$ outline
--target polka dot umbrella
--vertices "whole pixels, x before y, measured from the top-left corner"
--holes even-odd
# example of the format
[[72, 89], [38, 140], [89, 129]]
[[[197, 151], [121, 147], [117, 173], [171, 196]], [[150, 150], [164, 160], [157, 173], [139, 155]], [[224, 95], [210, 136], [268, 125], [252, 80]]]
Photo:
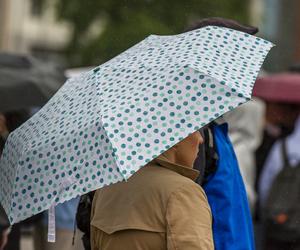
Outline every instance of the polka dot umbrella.
[[113, 59], [94, 69], [77, 77], [69, 79], [47, 104], [37, 113], [9, 136], [1, 161], [0, 171], [1, 201], [12, 224], [72, 198], [112, 183], [126, 180], [147, 163], [191, 133], [250, 99], [254, 82], [265, 57], [273, 45], [268, 41], [234, 30], [212, 26], [173, 36], [162, 36], [152, 35]]

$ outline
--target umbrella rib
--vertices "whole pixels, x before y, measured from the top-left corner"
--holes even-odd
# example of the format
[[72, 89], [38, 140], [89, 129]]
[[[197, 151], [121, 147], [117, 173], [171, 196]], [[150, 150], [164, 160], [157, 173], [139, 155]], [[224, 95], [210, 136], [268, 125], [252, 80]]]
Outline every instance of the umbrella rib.
[[[114, 156], [112, 157], [115, 163], [118, 168], [118, 171], [123, 179], [126, 181], [127, 181], [127, 177], [122, 173], [120, 165], [119, 166], [117, 156], [115, 153], [111, 156]], [[108, 134], [105, 128], [106, 127], [102, 125], [104, 124], [101, 120], [102, 127], [105, 134], [107, 138], [109, 138]], [[114, 149], [115, 147], [113, 145], [112, 141], [110, 140], [109, 139], [109, 143], [114, 153]]]

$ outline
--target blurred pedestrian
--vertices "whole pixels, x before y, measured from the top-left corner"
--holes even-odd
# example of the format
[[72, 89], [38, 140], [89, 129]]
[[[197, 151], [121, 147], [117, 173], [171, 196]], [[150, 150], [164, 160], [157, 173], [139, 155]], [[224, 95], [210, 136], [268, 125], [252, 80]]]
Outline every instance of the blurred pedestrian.
[[91, 221], [91, 242], [93, 250], [136, 249], [206, 249], [214, 249], [212, 233], [212, 221], [211, 212], [204, 192], [200, 186], [194, 182], [199, 174], [197, 170], [192, 169], [194, 161], [197, 156], [199, 144], [204, 142], [199, 132], [195, 132], [174, 146], [144, 167], [135, 174], [127, 181], [108, 186], [96, 191], [93, 201]]
[[265, 113], [263, 135], [261, 144], [256, 152], [256, 176], [255, 185], [257, 193], [257, 200], [255, 212], [255, 220], [257, 231], [257, 235], [262, 245], [263, 243], [263, 229], [263, 224], [261, 210], [262, 205], [260, 204], [265, 199], [264, 194], [260, 194], [259, 181], [261, 178], [261, 173], [264, 172], [264, 166], [266, 166], [268, 157], [271, 149], [276, 142], [288, 136], [293, 132], [299, 112], [299, 108], [300, 98], [299, 94], [300, 88], [300, 74], [287, 72], [285, 73], [273, 74], [260, 77], [257, 81], [254, 88], [253, 94], [265, 102]]
[[[272, 148], [270, 154], [268, 156], [259, 181], [259, 188], [261, 196], [261, 205], [264, 206], [272, 183], [274, 179], [283, 167], [284, 163], [281, 150], [282, 139], [278, 140]], [[288, 158], [292, 165], [297, 165], [298, 162], [300, 162], [300, 116], [296, 123], [295, 129], [293, 133], [286, 137], [287, 149]]]
[[[299, 190], [299, 186], [298, 185], [300, 181], [299, 171], [296, 172], [290, 168], [300, 168], [300, 117], [299, 117], [293, 133], [286, 138], [278, 141], [273, 146], [264, 166], [259, 183], [259, 187], [261, 202], [261, 206], [264, 212], [264, 221], [265, 237], [264, 241], [265, 249], [268, 250], [286, 249], [293, 250], [300, 249], [300, 233]], [[279, 177], [283, 170], [286, 173], [284, 179]], [[291, 183], [291, 187], [289, 189], [289, 183]], [[296, 187], [292, 186], [295, 182]], [[287, 174], [289, 170], [291, 174]], [[288, 183], [284, 183], [285, 179]]]
[[254, 86], [253, 95], [264, 101], [266, 105], [264, 129], [262, 142], [256, 152], [256, 188], [258, 183], [259, 178], [267, 157], [271, 148], [276, 141], [287, 136], [293, 132], [294, 128], [299, 112], [300, 97], [299, 93], [300, 89], [300, 74], [296, 73], [287, 73], [282, 73], [264, 76], [259, 78]]
[[281, 73], [262, 77], [258, 79], [255, 85], [253, 93], [257, 98], [259, 98], [265, 102], [265, 119], [263, 127], [264, 126], [261, 144], [256, 151], [256, 176], [255, 185], [257, 193], [257, 198], [255, 220], [259, 223], [261, 215], [260, 214], [260, 195], [258, 187], [258, 182], [267, 158], [272, 147], [276, 141], [286, 137], [292, 133], [299, 113], [300, 95], [299, 97], [300, 85], [300, 74], [290, 73]]

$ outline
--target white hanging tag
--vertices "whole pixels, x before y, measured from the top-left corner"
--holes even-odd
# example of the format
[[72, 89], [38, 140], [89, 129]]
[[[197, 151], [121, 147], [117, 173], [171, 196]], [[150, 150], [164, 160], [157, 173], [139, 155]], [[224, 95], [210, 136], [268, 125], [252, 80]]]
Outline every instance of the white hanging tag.
[[48, 242], [50, 242], [54, 243], [56, 240], [56, 234], [55, 217], [55, 206], [56, 205], [52, 204], [48, 211]]
[[57, 197], [54, 197], [51, 205], [48, 211], [48, 242], [50, 242], [54, 243], [56, 240], [56, 235], [55, 216], [55, 205], [57, 204], [55, 201], [55, 199], [62, 193], [65, 188], [69, 187], [76, 182], [76, 178], [74, 177], [68, 177], [70, 178], [66, 178], [60, 185], [60, 188]]

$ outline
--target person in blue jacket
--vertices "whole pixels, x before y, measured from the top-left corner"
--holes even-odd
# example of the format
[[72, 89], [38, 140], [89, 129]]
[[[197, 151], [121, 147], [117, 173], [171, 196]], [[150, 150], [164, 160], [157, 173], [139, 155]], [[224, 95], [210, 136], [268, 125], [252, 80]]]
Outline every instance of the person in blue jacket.
[[[211, 159], [209, 162], [214, 165], [212, 174], [206, 170], [206, 177], [202, 185], [208, 198], [209, 203], [212, 211], [213, 219], [213, 232], [215, 249], [220, 250], [250, 250], [255, 249], [252, 221], [246, 192], [242, 177], [240, 173], [238, 164], [234, 150], [228, 135], [228, 125], [225, 123], [221, 124], [214, 124], [210, 126], [211, 136], [208, 140], [213, 140], [214, 149], [217, 155], [214, 157], [215, 163]], [[209, 168], [212, 166], [205, 165]]]

